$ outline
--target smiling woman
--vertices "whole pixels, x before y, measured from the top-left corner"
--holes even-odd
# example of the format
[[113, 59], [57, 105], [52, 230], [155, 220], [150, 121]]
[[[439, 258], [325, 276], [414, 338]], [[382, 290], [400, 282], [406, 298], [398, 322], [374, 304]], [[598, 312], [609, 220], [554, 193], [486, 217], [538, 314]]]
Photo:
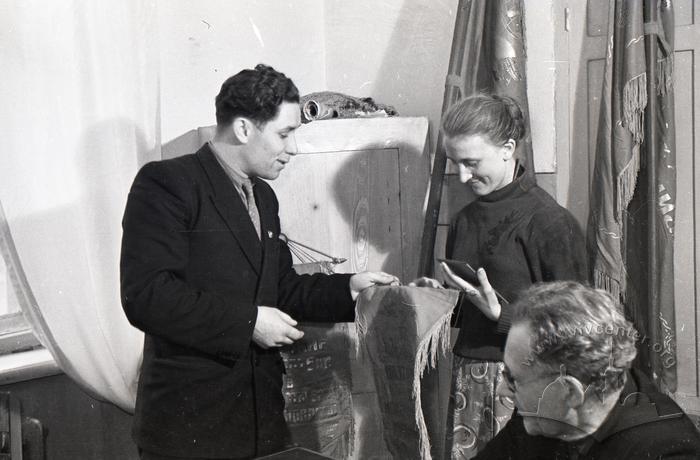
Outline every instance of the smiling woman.
[[[586, 280], [587, 276], [584, 238], [572, 215], [536, 184], [533, 171], [528, 171], [518, 160], [526, 133], [523, 113], [515, 100], [508, 97], [478, 93], [453, 104], [443, 118], [444, 145], [448, 158], [457, 165], [460, 181], [470, 186], [477, 198], [454, 216], [448, 234], [445, 253], [446, 257], [469, 263], [477, 270], [477, 282], [471, 284], [443, 267], [448, 284], [462, 291], [461, 314], [457, 321], [460, 331], [454, 348], [453, 389], [454, 401], [463, 400], [462, 407], [455, 405], [451, 420], [456, 434], [458, 427], [465, 426], [471, 435], [469, 443], [453, 440], [453, 457], [471, 458], [500, 428], [510, 417], [513, 407], [511, 399], [497, 397], [496, 390], [504, 378], [503, 351], [512, 311], [508, 303], [516, 300], [522, 290], [537, 282], [564, 279]], [[494, 290], [499, 291], [507, 303], [497, 297]]]

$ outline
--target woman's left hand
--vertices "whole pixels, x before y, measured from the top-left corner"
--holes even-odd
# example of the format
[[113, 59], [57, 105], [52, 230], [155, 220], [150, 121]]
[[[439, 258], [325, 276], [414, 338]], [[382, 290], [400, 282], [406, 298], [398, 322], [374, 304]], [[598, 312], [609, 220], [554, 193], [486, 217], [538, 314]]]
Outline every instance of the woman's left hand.
[[469, 297], [470, 301], [478, 307], [487, 318], [496, 321], [500, 318], [501, 312], [501, 307], [495, 291], [489, 282], [488, 278], [484, 269], [480, 267], [477, 271], [477, 277], [481, 286], [475, 286], [458, 276], [443, 262], [440, 266], [447, 276], [446, 280], [450, 285], [463, 291]]

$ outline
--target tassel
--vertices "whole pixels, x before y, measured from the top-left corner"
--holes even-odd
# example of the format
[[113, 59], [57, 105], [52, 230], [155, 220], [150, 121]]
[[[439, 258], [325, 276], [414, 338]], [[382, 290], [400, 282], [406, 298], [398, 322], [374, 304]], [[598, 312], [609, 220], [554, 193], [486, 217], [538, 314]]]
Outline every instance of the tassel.
[[618, 223], [622, 223], [623, 214], [632, 198], [636, 187], [637, 177], [640, 167], [640, 162], [639, 145], [637, 144], [632, 147], [631, 157], [630, 160], [624, 168], [619, 174], [617, 178], [617, 197], [615, 217]]
[[646, 73], [642, 73], [626, 82], [623, 89], [623, 113], [624, 125], [630, 132], [635, 143], [640, 144], [643, 142], [644, 134], [644, 110], [647, 104], [647, 97], [646, 86], [647, 78]]

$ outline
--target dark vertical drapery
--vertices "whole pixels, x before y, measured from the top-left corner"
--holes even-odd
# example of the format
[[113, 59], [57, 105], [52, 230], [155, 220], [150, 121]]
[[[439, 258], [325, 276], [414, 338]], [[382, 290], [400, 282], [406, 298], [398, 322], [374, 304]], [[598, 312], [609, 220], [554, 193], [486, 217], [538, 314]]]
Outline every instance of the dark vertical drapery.
[[[519, 147], [518, 154], [528, 173], [534, 175], [534, 169], [531, 140], [529, 133], [529, 112], [526, 87], [525, 53], [522, 0], [460, 0], [456, 20], [442, 109], [443, 114], [452, 103], [476, 92], [485, 92], [511, 96], [518, 101], [525, 116], [529, 134]], [[423, 233], [419, 266], [419, 275], [431, 275], [434, 249], [442, 190], [442, 181], [446, 165], [446, 158], [442, 143], [442, 133], [439, 133], [435, 156]]]
[[608, 290], [622, 299], [628, 315], [640, 332], [638, 365], [653, 376], [662, 389], [672, 392], [676, 387], [673, 272], [673, 234], [675, 191], [675, 133], [673, 119], [672, 63], [673, 14], [671, 1], [643, 0], [616, 0], [610, 4], [606, 61], [591, 199], [588, 236], [595, 285]]

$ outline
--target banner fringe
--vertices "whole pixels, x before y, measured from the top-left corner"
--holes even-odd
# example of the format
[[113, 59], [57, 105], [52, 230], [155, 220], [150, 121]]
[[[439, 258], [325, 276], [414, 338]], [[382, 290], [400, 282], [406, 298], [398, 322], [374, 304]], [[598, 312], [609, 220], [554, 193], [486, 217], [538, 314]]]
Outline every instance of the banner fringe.
[[647, 104], [647, 89], [646, 91], [647, 78], [646, 71], [632, 78], [626, 82], [623, 88], [623, 118], [625, 127], [629, 130], [635, 143], [642, 144], [644, 137], [644, 110]]
[[594, 269], [594, 276], [593, 274], [594, 285], [596, 288], [603, 289], [610, 293], [616, 299], [621, 299], [622, 297], [621, 283], [607, 273], [602, 271], [598, 269]]
[[448, 352], [450, 343], [450, 323], [452, 311], [452, 309], [437, 321], [418, 345], [416, 360], [414, 364], [414, 374], [412, 395], [414, 399], [416, 422], [420, 435], [420, 446], [421, 458], [425, 460], [431, 460], [431, 446], [421, 404], [421, 399], [420, 380], [428, 364], [434, 369], [437, 364], [438, 353], [442, 352], [443, 356]]
[[632, 149], [630, 160], [617, 177], [617, 205], [615, 215], [617, 222], [621, 223], [623, 218], [623, 214], [633, 197], [636, 186], [638, 174], [640, 167], [640, 160], [639, 145], [635, 145]]

